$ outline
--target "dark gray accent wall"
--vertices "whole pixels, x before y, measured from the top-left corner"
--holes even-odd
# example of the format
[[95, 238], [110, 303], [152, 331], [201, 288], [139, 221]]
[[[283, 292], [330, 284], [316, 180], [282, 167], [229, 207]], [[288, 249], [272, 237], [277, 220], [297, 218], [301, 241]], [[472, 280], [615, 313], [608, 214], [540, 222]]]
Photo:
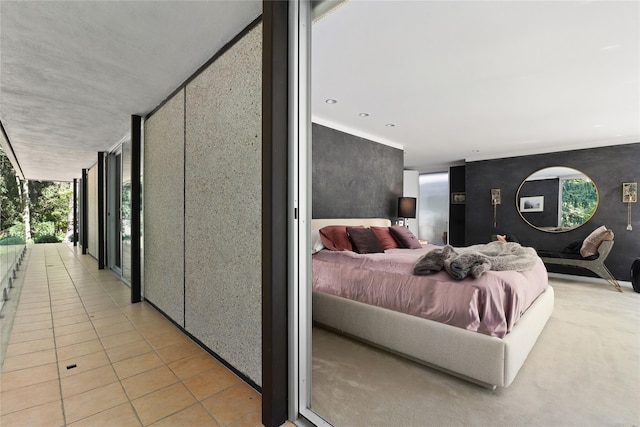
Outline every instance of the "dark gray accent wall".
[[[598, 226], [605, 225], [615, 232], [615, 245], [607, 260], [606, 264], [617, 279], [629, 281], [632, 261], [640, 256], [640, 204], [634, 204], [632, 217], [633, 231], [626, 231], [627, 217], [627, 204], [622, 203], [622, 182], [640, 182], [640, 143], [623, 145], [474, 162], [466, 163], [466, 213], [465, 244], [486, 243], [492, 234], [513, 233], [523, 244], [540, 249], [560, 250], [575, 240], [583, 239]], [[516, 193], [519, 186], [526, 177], [537, 170], [552, 166], [566, 166], [580, 170], [590, 177], [597, 186], [599, 195], [599, 205], [593, 217], [583, 226], [569, 232], [549, 233], [537, 230], [522, 220], [516, 209]], [[502, 204], [497, 207], [497, 227], [493, 228], [493, 210], [490, 198], [490, 188], [500, 188], [502, 192]], [[559, 269], [549, 266], [549, 271], [590, 275], [588, 271], [563, 268]]]
[[[450, 195], [449, 202], [449, 221], [448, 242], [450, 245], [459, 247], [465, 245], [465, 204], [452, 204]], [[456, 166], [449, 169], [449, 183], [450, 193], [459, 192], [465, 192], [465, 166]]]
[[391, 147], [314, 123], [312, 129], [312, 218], [355, 218], [376, 217], [393, 219], [397, 217], [397, 199], [403, 194], [403, 173], [404, 155], [402, 150]]

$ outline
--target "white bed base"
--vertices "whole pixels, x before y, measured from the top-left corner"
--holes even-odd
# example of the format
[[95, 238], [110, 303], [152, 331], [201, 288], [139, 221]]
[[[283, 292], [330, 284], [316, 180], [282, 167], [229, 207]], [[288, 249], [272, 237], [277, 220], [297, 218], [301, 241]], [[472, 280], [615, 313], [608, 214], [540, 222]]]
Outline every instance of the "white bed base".
[[[323, 293], [312, 292], [312, 316], [314, 321], [342, 333], [427, 365], [489, 388], [506, 387], [512, 383], [549, 319], [554, 308], [554, 290], [549, 286], [522, 316], [509, 334], [502, 339], [425, 319]], [[372, 225], [364, 219], [334, 220], [312, 220], [312, 228], [327, 225]]]

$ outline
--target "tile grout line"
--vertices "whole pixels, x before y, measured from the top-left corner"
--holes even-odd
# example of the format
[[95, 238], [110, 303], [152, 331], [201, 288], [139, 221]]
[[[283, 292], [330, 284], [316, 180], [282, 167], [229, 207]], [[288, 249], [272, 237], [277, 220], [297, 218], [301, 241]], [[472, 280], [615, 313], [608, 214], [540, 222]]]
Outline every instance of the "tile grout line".
[[[166, 415], [162, 418], [156, 420], [151, 424], [159, 422], [164, 419], [172, 416], [188, 408], [198, 405], [212, 418], [218, 427], [224, 427], [214, 415], [202, 404], [202, 400], [198, 399], [198, 398], [185, 383], [185, 379], [178, 377], [165, 360], [147, 338], [146, 334], [141, 331], [138, 327], [120, 307], [102, 285], [99, 279], [89, 271], [91, 275], [97, 283], [105, 292], [118, 308], [123, 315], [127, 318], [133, 327], [140, 335], [149, 346], [154, 354], [162, 361], [163, 365], [171, 371], [177, 377], [179, 381], [175, 383], [150, 392], [138, 397], [135, 399], [131, 399], [122, 384], [122, 379], [118, 376], [117, 372], [114, 372], [124, 390], [129, 402], [142, 426], [145, 426], [140, 417], [136, 408], [133, 404], [133, 400], [139, 399], [157, 392], [168, 388], [177, 384], [181, 384], [195, 400], [193, 404]], [[206, 397], [208, 399], [221, 393], [239, 384], [237, 384], [235, 384]], [[157, 367], [133, 375], [132, 377], [138, 375], [157, 369]], [[105, 353], [107, 353], [107, 357], [113, 369], [113, 364], [105, 348]], [[212, 368], [198, 374], [211, 371], [217, 368]], [[104, 348], [102, 341], [98, 335], [98, 339], [99, 339]], [[243, 414], [239, 419], [248, 414]], [[194, 342], [200, 349], [201, 347]], [[93, 322], [90, 317], [91, 322], [93, 326]], [[222, 368], [227, 369], [223, 365]], [[241, 380], [240, 384], [244, 382], [240, 379]]]
[[[117, 373], [115, 369], [114, 364], [109, 355], [90, 315], [83, 299], [79, 294], [78, 295], [89, 320], [106, 357], [109, 362], [109, 365], [127, 400], [141, 426], [144, 426], [139, 414], [132, 402], [123, 385], [122, 380]], [[86, 271], [91, 275], [92, 279], [107, 295], [111, 301], [126, 318], [135, 326], [122, 311], [120, 307], [113, 299], [109, 293], [105, 290], [100, 281], [78, 258], [71, 248], [67, 247], [67, 248], [74, 258], [82, 267]], [[79, 419], [73, 422], [77, 422], [112, 409], [120, 405], [117, 405]], [[78, 292], [76, 284], [74, 278], [69, 274], [69, 270], [61, 255], [60, 257], [62, 262], [77, 292]], [[58, 253], [60, 254], [59, 246], [58, 249]]]
[[62, 415], [63, 426], [67, 426], [65, 408], [63, 395], [62, 390], [62, 384], [60, 372], [60, 362], [58, 358], [58, 348], [56, 339], [55, 328], [55, 324], [53, 316], [53, 308], [51, 294], [51, 284], [49, 278], [49, 273], [47, 265], [47, 253], [46, 248], [42, 250], [43, 252], [44, 267], [46, 276], [48, 293], [49, 293], [49, 306], [51, 313], [51, 323], [54, 348], [56, 364], [56, 369], [58, 381], [58, 388], [60, 396], [60, 404]]

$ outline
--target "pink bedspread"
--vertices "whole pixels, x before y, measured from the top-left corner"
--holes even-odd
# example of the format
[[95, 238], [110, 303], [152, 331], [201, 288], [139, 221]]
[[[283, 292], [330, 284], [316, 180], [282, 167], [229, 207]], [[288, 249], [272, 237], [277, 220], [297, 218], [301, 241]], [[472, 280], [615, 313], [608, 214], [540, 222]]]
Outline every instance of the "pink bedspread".
[[312, 256], [313, 290], [413, 315], [501, 338], [509, 332], [524, 312], [548, 286], [547, 270], [540, 259], [533, 269], [521, 272], [509, 271], [488, 271], [478, 279], [468, 278], [460, 281], [453, 279], [444, 271], [428, 276], [416, 276], [412, 274], [413, 267], [418, 258], [430, 250], [438, 247], [433, 245], [423, 245], [423, 249], [391, 249], [379, 254], [358, 254], [354, 252], [322, 250]]

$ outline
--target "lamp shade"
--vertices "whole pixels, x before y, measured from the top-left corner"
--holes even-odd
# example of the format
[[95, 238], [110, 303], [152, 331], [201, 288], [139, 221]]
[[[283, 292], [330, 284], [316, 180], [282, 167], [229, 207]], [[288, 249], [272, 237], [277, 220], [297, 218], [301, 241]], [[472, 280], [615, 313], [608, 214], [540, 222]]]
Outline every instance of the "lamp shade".
[[407, 218], [416, 218], [416, 198], [412, 197], [398, 197], [398, 217]]

